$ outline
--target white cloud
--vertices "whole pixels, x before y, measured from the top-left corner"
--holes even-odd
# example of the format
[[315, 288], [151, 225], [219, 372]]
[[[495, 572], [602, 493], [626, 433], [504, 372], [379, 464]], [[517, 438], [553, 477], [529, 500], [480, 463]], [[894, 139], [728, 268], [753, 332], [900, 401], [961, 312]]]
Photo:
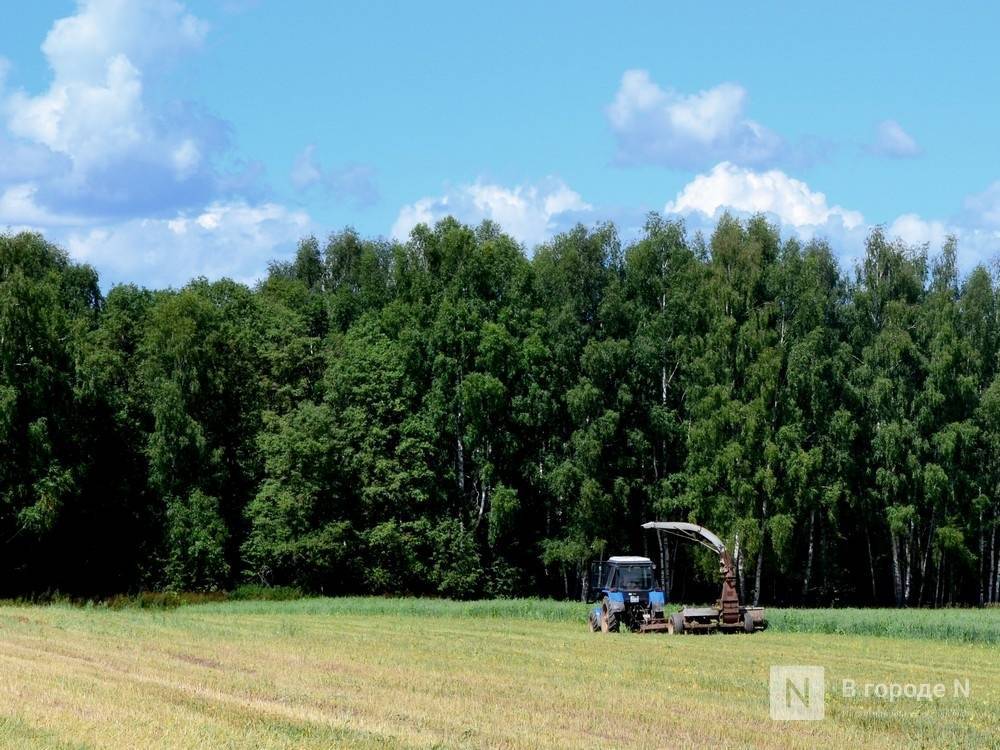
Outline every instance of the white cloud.
[[200, 150], [195, 142], [190, 139], [185, 139], [180, 145], [175, 148], [171, 155], [171, 159], [174, 165], [175, 171], [179, 179], [184, 179], [194, 173], [201, 161], [201, 155]]
[[[53, 74], [48, 87], [37, 93], [0, 88], [0, 228], [40, 230], [79, 260], [96, 265], [104, 285], [131, 280], [150, 285], [179, 285], [198, 275], [251, 281], [266, 270], [267, 263], [314, 229], [307, 213], [247, 197], [257, 192], [253, 164], [244, 173], [215, 171], [215, 157], [229, 156], [228, 127], [193, 104], [168, 100], [159, 87], [169, 68], [202, 45], [208, 26], [174, 0], [80, 0], [73, 15], [55, 22], [41, 47]], [[8, 69], [0, 59], [0, 79]], [[228, 158], [227, 163], [239, 165], [240, 158]]]
[[977, 265], [989, 265], [997, 259], [1000, 252], [1000, 232], [997, 228], [975, 223], [962, 223], [933, 219], [925, 219], [917, 214], [909, 213], [899, 217], [890, 224], [887, 230], [888, 236], [900, 239], [908, 244], [919, 246], [926, 245], [932, 254], [940, 249], [950, 236], [957, 239], [957, 257], [959, 268], [966, 273]]
[[350, 163], [337, 167], [325, 168], [318, 162], [315, 144], [310, 144], [297, 156], [290, 174], [291, 183], [296, 190], [303, 191], [319, 185], [336, 200], [350, 202], [359, 207], [371, 206], [378, 201], [378, 189], [375, 182], [375, 171], [370, 165]]
[[970, 220], [985, 227], [1000, 229], [1000, 181], [994, 181], [985, 191], [969, 196], [965, 201], [964, 206]]
[[443, 196], [439, 198], [423, 198], [402, 207], [391, 229], [391, 236], [401, 241], [405, 241], [414, 227], [420, 224], [432, 225], [438, 220], [448, 215], [448, 196]]
[[190, 14], [181, 3], [174, 0], [78, 0], [77, 14], [56, 21], [41, 47], [53, 70], [56, 86], [69, 85], [73, 82], [89, 83], [103, 76], [109, 60], [122, 54], [134, 65], [142, 68], [163, 66], [182, 54], [201, 46], [208, 31], [207, 23]]
[[[866, 238], [874, 227], [859, 212], [830, 204], [824, 194], [813, 190], [804, 182], [777, 170], [757, 172], [722, 162], [706, 174], [698, 175], [680, 190], [674, 200], [666, 203], [665, 213], [684, 215], [691, 229], [711, 233], [721, 211], [728, 210], [739, 216], [763, 213], [778, 225], [783, 234], [791, 234], [807, 240], [817, 236], [828, 240], [845, 268], [851, 268], [864, 254]], [[967, 272], [976, 265], [989, 263], [1000, 250], [1000, 181], [981, 193], [966, 200], [967, 216], [960, 220], [927, 219], [914, 213], [901, 214], [885, 227], [886, 235], [912, 246], [927, 246], [932, 254], [939, 251], [950, 235], [958, 239], [958, 267]]]
[[[875, 228], [860, 212], [830, 202], [824, 193], [814, 190], [805, 182], [776, 169], [757, 171], [723, 161], [708, 172], [696, 176], [664, 206], [664, 213], [684, 215], [690, 228], [711, 232], [721, 211], [729, 210], [738, 215], [767, 214], [783, 231], [808, 240], [817, 236], [828, 240], [846, 267], [850, 267], [863, 255], [866, 236]], [[488, 218], [529, 247], [545, 241], [579, 221], [592, 221], [605, 215], [604, 209], [596, 209], [558, 178], [548, 178], [539, 183], [507, 187], [482, 180], [447, 190], [441, 195], [423, 198], [401, 207], [390, 234], [403, 241], [418, 223], [431, 225], [449, 215], [472, 225]], [[959, 239], [959, 265], [966, 272], [978, 263], [988, 263], [1000, 250], [1000, 180], [965, 201], [969, 216], [963, 221], [927, 219], [912, 213], [900, 215], [886, 226], [887, 235], [913, 245], [928, 245], [933, 253], [952, 235]], [[643, 218], [631, 217], [638, 233]]]
[[864, 220], [860, 212], [845, 209], [837, 205], [829, 205], [824, 194], [811, 190], [807, 184], [778, 170], [758, 172], [722, 161], [708, 173], [698, 175], [679, 192], [673, 201], [668, 202], [663, 210], [667, 213], [684, 214], [696, 212], [712, 217], [726, 209], [749, 213], [763, 212], [776, 217], [782, 224], [800, 229], [820, 227], [835, 222], [850, 230], [860, 226]]
[[76, 226], [87, 221], [83, 217], [53, 213], [37, 203], [36, 199], [37, 187], [29, 182], [9, 186], [0, 192], [0, 227], [37, 228], [60, 226]]
[[56, 237], [76, 259], [93, 264], [102, 270], [102, 283], [108, 284], [143, 279], [145, 283], [157, 286], [180, 286], [198, 275], [212, 278], [229, 277], [250, 284], [262, 275], [268, 262], [281, 252], [292, 249], [298, 240], [313, 229], [309, 215], [272, 203], [252, 205], [242, 201], [213, 203], [200, 212], [178, 215], [171, 219], [134, 219], [120, 224], [58, 233]]
[[907, 213], [896, 218], [888, 228], [887, 232], [890, 237], [898, 238], [911, 245], [927, 245], [936, 248], [944, 244], [949, 235], [957, 234], [959, 230], [955, 227], [950, 227], [940, 220], [926, 220], [914, 213]]
[[0, 131], [0, 186], [28, 180], [38, 181], [65, 173], [71, 166], [66, 158], [43, 145], [11, 140]]
[[978, 264], [989, 265], [995, 262], [1000, 255], [1000, 180], [993, 183], [982, 192], [968, 196], [964, 202], [964, 210], [950, 219], [926, 219], [914, 213], [905, 214], [894, 220], [887, 230], [889, 236], [899, 238], [910, 245], [928, 245], [932, 253], [940, 248], [951, 235], [958, 241], [958, 262], [961, 269], [966, 272]]
[[70, 157], [77, 169], [84, 170], [134, 147], [146, 138], [147, 125], [143, 111], [141, 74], [123, 54], [108, 59], [103, 77], [84, 83], [54, 85], [46, 94], [35, 97], [16, 92], [7, 103], [9, 131], [15, 135], [46, 146], [53, 151]]
[[921, 153], [921, 149], [914, 138], [902, 128], [900, 124], [894, 120], [886, 120], [879, 123], [877, 127], [875, 140], [868, 147], [869, 151], [877, 155], [894, 158], [905, 158], [917, 156]]
[[722, 159], [747, 164], [760, 164], [773, 161], [784, 147], [783, 141], [778, 135], [746, 116], [744, 112], [747, 96], [745, 89], [735, 83], [723, 83], [712, 88], [688, 95], [659, 87], [645, 70], [628, 70], [624, 74], [614, 100], [607, 110], [607, 117], [618, 142], [618, 161], [624, 164], [652, 163], [681, 168], [696, 168]]
[[592, 210], [592, 206], [584, 201], [581, 196], [557, 178], [549, 178], [538, 184], [516, 186], [511, 188], [479, 181], [450, 190], [441, 196], [423, 198], [403, 207], [400, 211], [391, 233], [396, 239], [405, 240], [416, 225], [422, 223], [430, 225], [449, 215], [468, 223], [478, 223], [485, 219], [493, 220], [506, 232], [529, 247], [543, 242], [562, 229], [566, 228], [583, 214]]
[[192, 106], [176, 102], [161, 102], [150, 93], [162, 71], [202, 44], [208, 27], [174, 0], [80, 0], [75, 15], [55, 21], [41, 48], [53, 73], [48, 89], [36, 94], [18, 90], [0, 93], [0, 110], [11, 138], [0, 137], [0, 163], [16, 151], [43, 150], [61, 160], [59, 172], [36, 175], [37, 201], [52, 209], [103, 218], [187, 208], [211, 198], [218, 179], [209, 158], [229, 146], [226, 125]]

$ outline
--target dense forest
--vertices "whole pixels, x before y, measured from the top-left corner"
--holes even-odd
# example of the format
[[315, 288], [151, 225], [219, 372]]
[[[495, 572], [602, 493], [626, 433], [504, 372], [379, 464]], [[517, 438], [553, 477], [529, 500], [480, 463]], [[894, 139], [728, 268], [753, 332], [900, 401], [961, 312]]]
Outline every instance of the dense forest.
[[[763, 218], [721, 218], [710, 238], [688, 234], [682, 224], [650, 215], [641, 238], [624, 248], [613, 226], [577, 227], [529, 253], [491, 222], [471, 228], [451, 220], [417, 228], [405, 244], [345, 232], [302, 242], [293, 261], [274, 263], [256, 287], [199, 279], [176, 291], [118, 285], [103, 295], [96, 273], [34, 233], [0, 237], [0, 596], [52, 592], [91, 597], [147, 589], [215, 590], [248, 581], [327, 593], [407, 593], [458, 597], [533, 595], [579, 597], [588, 561], [614, 553], [660, 554], [638, 525], [652, 519], [695, 521], [720, 533], [736, 555], [742, 596], [763, 603], [935, 605], [996, 602], [1000, 585], [1000, 286], [985, 267], [959, 275], [954, 240], [939, 249], [904, 246], [874, 229], [856, 269], [842, 270], [825, 242], [786, 240]], [[664, 569], [674, 598], [712, 598], [715, 564], [696, 549], [667, 546]]]

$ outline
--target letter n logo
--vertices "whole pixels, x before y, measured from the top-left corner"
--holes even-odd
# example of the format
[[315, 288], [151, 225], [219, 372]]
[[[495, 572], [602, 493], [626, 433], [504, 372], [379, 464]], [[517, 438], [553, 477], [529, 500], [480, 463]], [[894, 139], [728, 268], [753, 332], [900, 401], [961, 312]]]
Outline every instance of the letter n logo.
[[825, 669], [820, 666], [784, 665], [770, 667], [770, 717], [775, 720], [822, 720], [825, 715]]

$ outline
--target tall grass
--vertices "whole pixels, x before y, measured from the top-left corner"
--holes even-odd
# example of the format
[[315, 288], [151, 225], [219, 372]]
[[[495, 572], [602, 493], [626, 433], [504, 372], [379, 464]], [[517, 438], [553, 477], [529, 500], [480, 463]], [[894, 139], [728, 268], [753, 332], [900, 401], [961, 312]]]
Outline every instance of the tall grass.
[[[308, 614], [325, 616], [412, 617], [487, 619], [514, 619], [558, 623], [585, 624], [589, 606], [579, 602], [544, 599], [515, 599], [460, 601], [441, 599], [397, 597], [303, 597], [297, 588], [245, 586], [234, 591], [205, 594], [149, 592], [87, 604], [114, 609], [167, 609], [185, 606], [197, 606], [222, 613], [245, 614]], [[980, 609], [798, 609], [766, 608], [769, 629], [778, 632], [819, 633], [941, 640], [962, 643], [1000, 644], [1000, 608]], [[46, 603], [62, 606], [81, 604], [55, 596]], [[672, 611], [682, 606], [675, 604], [667, 607]]]
[[56, 592], [44, 592], [31, 596], [12, 599], [0, 599], [0, 606], [51, 605], [86, 607], [99, 607], [117, 610], [126, 609], [173, 609], [180, 606], [231, 601], [260, 600], [265, 601], [285, 601], [301, 599], [306, 595], [296, 587], [247, 584], [230, 591], [195, 592], [166, 590], [158, 591], [144, 591], [132, 594], [119, 594], [102, 598], [89, 598], [72, 597]]
[[[578, 602], [537, 599], [483, 600], [463, 602], [439, 599], [359, 597], [313, 598], [279, 602], [263, 601], [232, 601], [222, 604], [207, 603], [199, 606], [220, 611], [244, 614], [309, 614], [331, 616], [343, 615], [377, 617], [408, 617], [516, 619], [577, 624], [584, 628], [588, 606]], [[843, 634], [943, 640], [952, 642], [1000, 644], [1000, 609], [788, 609], [768, 608], [766, 612], [770, 630], [779, 632]]]
[[835, 634], [850, 634], [942, 640], [954, 642], [1000, 644], [1000, 611], [994, 608], [982, 609], [948, 609], [768, 609], [767, 616], [771, 627], [782, 632], [801, 632]]
[[206, 608], [242, 614], [308, 614], [334, 616], [341, 615], [379, 617], [418, 617], [488, 619], [515, 619], [551, 622], [583, 622], [588, 608], [580, 603], [547, 599], [507, 599], [458, 601], [443, 599], [403, 597], [330, 597], [324, 598], [305, 598], [292, 601], [276, 602], [255, 600], [233, 601], [221, 605], [205, 604]]

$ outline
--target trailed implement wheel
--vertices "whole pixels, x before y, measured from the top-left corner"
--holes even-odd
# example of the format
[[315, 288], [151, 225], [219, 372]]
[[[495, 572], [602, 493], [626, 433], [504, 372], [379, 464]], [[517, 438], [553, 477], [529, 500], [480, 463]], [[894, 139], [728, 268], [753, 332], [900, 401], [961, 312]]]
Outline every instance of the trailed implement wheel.
[[676, 635], [682, 635], [684, 632], [684, 618], [682, 613], [678, 612], [673, 614], [670, 619], [670, 632]]
[[755, 627], [753, 617], [750, 612], [745, 612], [743, 620], [743, 628], [744, 632], [749, 634], [754, 632]]

